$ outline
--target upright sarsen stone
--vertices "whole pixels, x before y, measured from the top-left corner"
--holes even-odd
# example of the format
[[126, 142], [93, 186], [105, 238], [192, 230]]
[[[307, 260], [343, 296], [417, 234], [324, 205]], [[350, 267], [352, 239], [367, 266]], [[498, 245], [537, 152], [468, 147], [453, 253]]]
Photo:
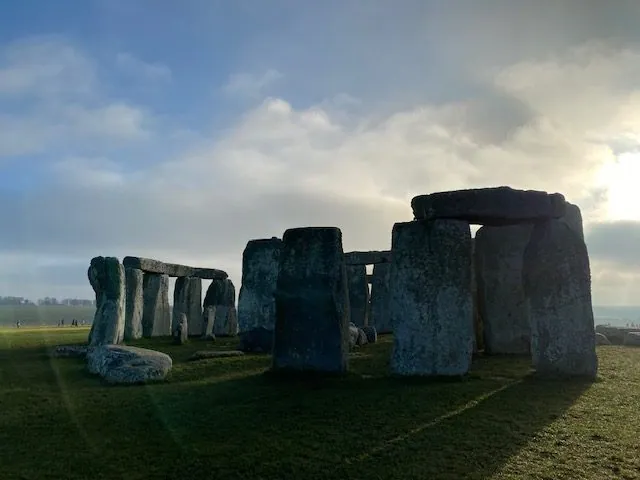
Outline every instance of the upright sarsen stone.
[[366, 265], [350, 265], [346, 267], [348, 283], [351, 322], [359, 327], [368, 325], [369, 301], [369, 291], [366, 270]]
[[221, 280], [213, 280], [206, 293], [203, 307], [206, 315], [215, 314], [213, 321], [210, 317], [205, 318], [206, 329], [211, 328], [213, 336], [236, 336], [238, 332], [237, 312], [235, 305], [235, 287], [231, 279], [227, 279]]
[[143, 333], [142, 328], [143, 306], [143, 281], [144, 275], [141, 270], [133, 268], [125, 268], [126, 292], [126, 309], [125, 320], [124, 341], [141, 339]]
[[342, 235], [340, 229], [332, 227], [291, 228], [285, 232], [276, 292], [276, 319], [273, 352], [273, 370], [309, 371], [329, 373], [345, 373], [348, 366], [349, 336], [349, 306], [346, 272], [342, 244]]
[[369, 320], [369, 325], [373, 326], [378, 333], [392, 333], [392, 327], [388, 311], [389, 295], [389, 285], [390, 263], [380, 263], [373, 266], [373, 277], [371, 287], [371, 316]]
[[171, 313], [168, 298], [168, 291], [169, 279], [168, 275], [164, 274], [145, 273], [143, 283], [143, 299], [144, 303], [142, 324], [144, 337], [171, 336]]
[[590, 266], [587, 248], [577, 232], [561, 219], [537, 223], [524, 253], [523, 270], [523, 284], [531, 326], [531, 345], [533, 365], [539, 374], [596, 377], [598, 364], [595, 347], [595, 334], [592, 304]]
[[485, 226], [479, 229], [475, 238], [475, 259], [479, 314], [483, 322], [485, 352], [491, 354], [529, 354], [531, 332], [529, 322], [529, 313], [526, 305], [522, 279], [524, 253], [530, 239], [533, 227], [531, 223], [499, 227]]
[[469, 225], [466, 221], [448, 220], [400, 222], [394, 225], [392, 235], [392, 260], [389, 284], [389, 312], [394, 332], [394, 342], [391, 363], [391, 371], [397, 375], [418, 375], [423, 376], [462, 375], [468, 372], [472, 360], [473, 338], [473, 313], [471, 283], [472, 245]]
[[259, 328], [265, 328], [272, 331], [275, 324], [275, 301], [274, 294], [276, 287], [282, 241], [276, 237], [269, 239], [256, 239], [248, 242], [243, 253], [242, 280], [238, 301], [238, 325], [240, 333]]
[[121, 343], [124, 337], [125, 317], [125, 281], [124, 268], [115, 257], [100, 257], [92, 258], [88, 272], [88, 279], [96, 295], [96, 310], [92, 326], [89, 335], [89, 345], [97, 346]]
[[204, 332], [202, 305], [202, 279], [194, 277], [178, 277], [175, 283], [172, 322], [172, 331], [175, 331], [181, 320], [181, 314], [185, 314], [187, 318], [188, 331], [188, 335], [193, 336], [202, 336]]

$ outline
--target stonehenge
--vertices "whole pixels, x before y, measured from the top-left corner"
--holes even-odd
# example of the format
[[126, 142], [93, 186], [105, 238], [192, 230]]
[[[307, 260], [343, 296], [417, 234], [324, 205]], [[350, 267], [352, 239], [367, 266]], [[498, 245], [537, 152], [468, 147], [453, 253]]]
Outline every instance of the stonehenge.
[[142, 325], [143, 309], [143, 282], [144, 274], [141, 269], [133, 268], [125, 268], [126, 302], [125, 328], [124, 333], [124, 341], [136, 340], [142, 337], [143, 333]]
[[120, 343], [123, 339], [125, 327], [125, 280], [124, 269], [116, 257], [95, 257], [91, 261], [88, 271], [88, 278], [96, 296], [96, 310], [89, 336], [89, 345], [93, 347]]
[[143, 315], [142, 319], [143, 337], [147, 338], [161, 336], [167, 336], [171, 334], [171, 314], [168, 294], [169, 276], [165, 274], [153, 273], [145, 273], [143, 281]]
[[188, 328], [188, 335], [193, 336], [202, 336], [204, 332], [203, 324], [202, 305], [202, 279], [195, 277], [178, 277], [175, 281], [172, 320], [172, 332], [180, 322], [182, 313], [186, 316]]
[[235, 287], [231, 279], [214, 279], [208, 289], [204, 301], [204, 310], [207, 316], [205, 322], [207, 331], [211, 331], [214, 337], [236, 336], [238, 332], [238, 326], [237, 313], [235, 303]]
[[352, 323], [359, 327], [368, 325], [369, 307], [369, 290], [366, 271], [366, 265], [348, 265], [346, 267], [349, 297], [350, 318]]

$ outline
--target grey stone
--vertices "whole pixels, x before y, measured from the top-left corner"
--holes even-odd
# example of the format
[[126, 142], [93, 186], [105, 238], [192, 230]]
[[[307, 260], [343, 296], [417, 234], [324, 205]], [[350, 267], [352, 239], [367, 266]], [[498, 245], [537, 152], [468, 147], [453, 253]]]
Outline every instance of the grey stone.
[[483, 322], [485, 354], [530, 354], [531, 332], [529, 318], [522, 281], [524, 255], [534, 227], [530, 224], [497, 227], [484, 226], [477, 231], [475, 239], [475, 263], [477, 276], [478, 310]]
[[630, 332], [640, 332], [640, 329], [631, 327], [620, 327], [608, 325], [597, 325], [595, 328], [595, 332], [600, 333], [606, 336], [611, 343], [615, 345], [623, 345], [626, 334]]
[[498, 226], [562, 217], [565, 213], [566, 203], [563, 195], [558, 193], [550, 194], [541, 191], [519, 190], [504, 186], [499, 187], [471, 189], [433, 193], [414, 197], [411, 203], [415, 220], [454, 219], [463, 220], [471, 223]]
[[368, 324], [369, 302], [369, 290], [366, 278], [366, 265], [351, 265], [346, 267], [349, 293], [350, 315], [351, 322], [358, 326], [364, 326]]
[[628, 332], [625, 334], [624, 341], [624, 345], [633, 346], [640, 346], [640, 332]]
[[93, 322], [89, 335], [89, 346], [95, 346], [121, 343], [124, 337], [125, 317], [125, 281], [124, 268], [115, 257], [94, 257], [91, 261], [88, 271], [88, 278], [96, 296], [96, 309]]
[[201, 360], [215, 358], [224, 358], [241, 356], [245, 355], [243, 351], [235, 350], [229, 350], [225, 351], [197, 351], [193, 353], [189, 359], [191, 361]]
[[135, 347], [119, 345], [107, 345], [92, 349], [87, 356], [87, 365], [90, 373], [97, 374], [104, 378], [108, 383], [119, 384], [137, 384], [163, 380], [172, 368], [172, 359], [166, 354], [156, 351]]
[[359, 347], [368, 344], [368, 337], [366, 333], [363, 329], [352, 323], [350, 323], [349, 328], [349, 344], [350, 350], [357, 346]]
[[203, 320], [202, 297], [202, 279], [194, 277], [178, 277], [175, 282], [174, 293], [172, 321], [172, 329], [175, 329], [180, 318], [180, 315], [184, 313], [187, 317], [189, 330], [187, 335], [194, 336], [203, 336], [205, 329]]
[[193, 267], [184, 265], [167, 263], [152, 259], [128, 256], [123, 259], [124, 266], [128, 268], [136, 268], [142, 270], [146, 273], [165, 274], [171, 277], [195, 277], [203, 279], [224, 279], [228, 277], [227, 273], [221, 270], [206, 268]]
[[274, 334], [273, 330], [268, 329], [264, 327], [256, 327], [256, 328], [239, 333], [240, 340], [238, 349], [246, 352], [267, 353], [271, 353], [273, 348], [273, 338]]
[[[185, 313], [177, 313], [177, 321], [173, 328], [173, 332], [174, 344], [182, 345], [188, 342], [188, 332], [189, 326], [187, 316]], [[176, 319], [174, 316], [174, 320]]]
[[584, 237], [583, 224], [581, 212], [579, 207], [571, 203], [567, 202], [565, 215], [560, 218], [560, 220], [567, 224], [580, 238], [580, 239], [584, 241]]
[[600, 333], [596, 333], [595, 335], [596, 341], [596, 345], [611, 345], [611, 343], [608, 338], [604, 335]]
[[286, 230], [283, 236], [283, 244], [276, 293], [276, 322], [274, 334], [273, 362], [272, 369], [276, 370], [309, 371], [327, 373], [346, 373], [348, 366], [349, 334], [349, 322], [348, 291], [341, 230], [333, 227], [306, 227]]
[[590, 266], [587, 248], [579, 236], [563, 221], [552, 220], [536, 224], [524, 254], [523, 281], [531, 326], [531, 346], [533, 365], [540, 375], [560, 375], [596, 377], [598, 364], [595, 348], [594, 320], [592, 307]]
[[215, 340], [214, 328], [216, 307], [212, 305], [209, 305], [204, 308], [203, 315], [203, 338], [208, 339]]
[[375, 327], [378, 333], [390, 333], [393, 331], [388, 310], [389, 298], [389, 285], [390, 263], [380, 263], [373, 266], [373, 278], [371, 288], [371, 316], [369, 324]]
[[242, 274], [242, 281], [238, 301], [238, 322], [239, 332], [249, 331], [259, 327], [263, 327], [269, 330], [273, 330], [275, 323], [275, 301], [274, 294], [276, 287], [282, 241], [277, 238], [252, 240], [248, 242], [243, 253]]
[[346, 265], [367, 265], [385, 263], [389, 263], [391, 260], [391, 251], [354, 251], [352, 252], [348, 252], [344, 254], [345, 262]]
[[473, 330], [471, 280], [472, 251], [470, 230], [468, 222], [452, 220], [437, 220], [432, 222], [418, 221], [394, 224], [392, 235], [393, 262], [391, 262], [389, 312], [394, 331], [394, 342], [391, 360], [391, 370], [396, 375], [419, 376], [456, 376], [466, 374], [471, 364], [473, 344]]
[[125, 268], [126, 298], [126, 308], [125, 321], [124, 340], [127, 341], [140, 339], [143, 333], [142, 328], [143, 306], [143, 281], [144, 275], [141, 270], [132, 268]]
[[171, 336], [171, 313], [168, 298], [168, 291], [169, 279], [168, 275], [162, 274], [145, 273], [143, 281], [143, 301], [144, 303], [142, 324], [144, 337]]
[[377, 343], [377, 331], [375, 327], [373, 326], [365, 326], [361, 328], [367, 339], [367, 343]]
[[[237, 336], [238, 332], [238, 326], [237, 313], [235, 305], [235, 287], [231, 279], [226, 279], [222, 280], [213, 280], [206, 293], [204, 301], [204, 310], [208, 316], [213, 312], [215, 316], [212, 325], [212, 332], [215, 337]], [[206, 321], [207, 327], [211, 319], [207, 317]], [[213, 310], [208, 307], [216, 307]]]
[[66, 358], [85, 358], [87, 354], [90, 347], [87, 345], [62, 345], [55, 347], [51, 354], [53, 357]]

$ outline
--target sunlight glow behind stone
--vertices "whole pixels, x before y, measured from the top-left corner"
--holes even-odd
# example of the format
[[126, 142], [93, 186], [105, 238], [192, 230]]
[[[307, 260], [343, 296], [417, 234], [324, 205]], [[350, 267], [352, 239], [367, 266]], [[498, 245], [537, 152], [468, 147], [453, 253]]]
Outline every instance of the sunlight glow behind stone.
[[608, 188], [608, 219], [613, 221], [622, 220], [633, 220], [640, 221], [640, 153], [625, 153], [618, 156], [616, 161], [605, 165], [602, 170], [600, 176], [603, 183]]

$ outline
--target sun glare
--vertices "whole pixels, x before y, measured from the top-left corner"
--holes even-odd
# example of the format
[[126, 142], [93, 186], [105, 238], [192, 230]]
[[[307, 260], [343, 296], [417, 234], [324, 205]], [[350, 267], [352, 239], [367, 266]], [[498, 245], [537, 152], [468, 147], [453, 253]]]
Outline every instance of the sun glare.
[[601, 173], [601, 178], [608, 191], [607, 214], [609, 220], [629, 220], [640, 221], [640, 153], [625, 153], [618, 156], [616, 161], [608, 164], [604, 167]]

